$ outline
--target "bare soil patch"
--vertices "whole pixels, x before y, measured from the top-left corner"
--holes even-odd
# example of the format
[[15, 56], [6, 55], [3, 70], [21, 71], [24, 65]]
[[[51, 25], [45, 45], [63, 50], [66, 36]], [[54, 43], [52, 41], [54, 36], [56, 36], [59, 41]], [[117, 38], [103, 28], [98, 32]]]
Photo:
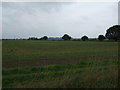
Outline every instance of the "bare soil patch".
[[10, 62], [6, 61], [6, 63], [3, 59], [2, 66], [4, 68], [9, 68], [24, 67], [39, 66], [53, 65], [60, 64], [68, 64], [76, 62], [82, 60], [118, 60], [118, 56], [117, 55], [115, 56], [94, 56], [82, 57], [76, 58], [78, 57], [74, 58], [76, 57], [73, 58], [65, 59], [51, 60], [46, 58], [46, 59], [29, 61], [30, 60], [23, 60], [25, 61], [21, 60], [22, 61], [18, 60], [19, 61], [12, 63], [14, 62]]

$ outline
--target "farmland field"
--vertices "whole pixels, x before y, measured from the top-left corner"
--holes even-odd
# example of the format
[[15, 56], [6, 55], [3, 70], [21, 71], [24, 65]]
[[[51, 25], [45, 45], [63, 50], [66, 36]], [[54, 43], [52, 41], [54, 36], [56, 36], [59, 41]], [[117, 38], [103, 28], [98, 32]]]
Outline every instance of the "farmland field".
[[118, 80], [118, 43], [116, 42], [110, 42], [88, 41], [50, 41], [20, 40], [3, 40], [2, 43], [2, 60], [3, 74], [2, 72], [3, 78], [3, 88], [11, 87], [14, 88], [116, 88], [117, 86]]

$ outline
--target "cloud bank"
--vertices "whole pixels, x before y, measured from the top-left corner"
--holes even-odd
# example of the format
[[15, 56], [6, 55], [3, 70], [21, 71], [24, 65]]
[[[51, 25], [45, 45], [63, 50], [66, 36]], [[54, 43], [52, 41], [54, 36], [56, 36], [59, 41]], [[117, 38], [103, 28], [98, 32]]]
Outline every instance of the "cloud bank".
[[84, 35], [86, 35], [89, 37], [98, 37], [99, 34], [105, 34], [106, 30], [107, 29], [111, 26], [117, 24], [118, 24], [118, 7], [116, 2], [75, 2], [77, 3], [71, 2], [46, 2], [3, 2], [2, 7], [2, 28], [3, 32], [2, 34], [2, 38], [27, 38], [31, 36], [41, 37], [45, 35], [46, 35], [49, 37], [60, 37], [64, 34], [66, 33], [72, 36], [72, 37], [79, 38]]

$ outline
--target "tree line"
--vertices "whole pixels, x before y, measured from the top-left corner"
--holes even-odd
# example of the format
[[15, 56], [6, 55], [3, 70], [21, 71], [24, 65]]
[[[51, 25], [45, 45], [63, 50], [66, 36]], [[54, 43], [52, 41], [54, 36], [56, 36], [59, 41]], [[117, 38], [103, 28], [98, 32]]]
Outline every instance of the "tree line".
[[[114, 41], [120, 40], [120, 25], [115, 25], [111, 27], [106, 30], [106, 33], [104, 37], [104, 35], [100, 35], [98, 36], [98, 40], [102, 41], [106, 39], [111, 40], [116, 40]], [[29, 36], [28, 40], [46, 40], [50, 39], [46, 36], [44, 36], [40, 38], [30, 37]], [[65, 34], [60, 38], [64, 40], [69, 40], [73, 39], [70, 35], [66, 34]], [[81, 40], [85, 41], [89, 40], [88, 36], [84, 35], [86, 36], [82, 36], [81, 39]]]

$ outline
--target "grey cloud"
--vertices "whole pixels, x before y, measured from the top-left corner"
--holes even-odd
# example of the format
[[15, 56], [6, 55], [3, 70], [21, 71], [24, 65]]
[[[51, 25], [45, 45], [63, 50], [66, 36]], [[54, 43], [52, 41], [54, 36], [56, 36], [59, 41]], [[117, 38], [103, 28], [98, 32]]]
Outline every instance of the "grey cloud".
[[118, 24], [120, 24], [120, 0], [118, 3]]
[[67, 33], [74, 37], [80, 37], [85, 34], [89, 36], [90, 37], [97, 37], [99, 33], [100, 34], [104, 34], [106, 29], [110, 27], [112, 25], [117, 24], [117, 3], [110, 3], [106, 2], [102, 3], [63, 3], [53, 2], [55, 3], [50, 2], [46, 3], [41, 2], [37, 3], [33, 2], [19, 2], [15, 3], [11, 2], [12, 3], [3, 3], [3, 38], [13, 38], [14, 36], [18, 38], [22, 38], [24, 37], [28, 38], [30, 36], [35, 36], [40, 37], [44, 35], [53, 36], [60, 36], [64, 34], [65, 33]]
[[2, 3], [0, 1], [0, 23], [1, 21], [0, 26], [0, 40], [2, 37]]

